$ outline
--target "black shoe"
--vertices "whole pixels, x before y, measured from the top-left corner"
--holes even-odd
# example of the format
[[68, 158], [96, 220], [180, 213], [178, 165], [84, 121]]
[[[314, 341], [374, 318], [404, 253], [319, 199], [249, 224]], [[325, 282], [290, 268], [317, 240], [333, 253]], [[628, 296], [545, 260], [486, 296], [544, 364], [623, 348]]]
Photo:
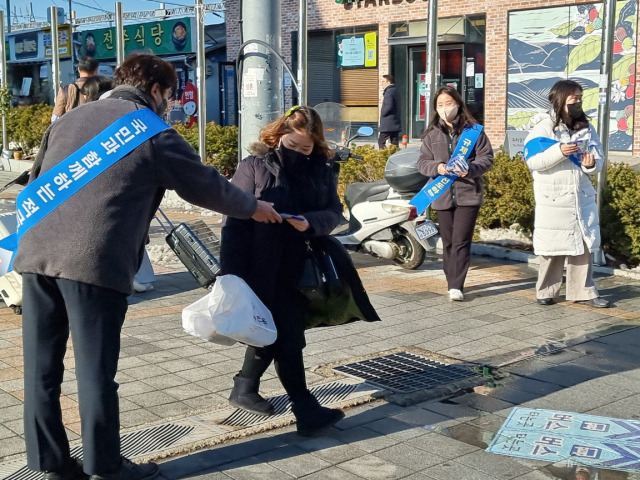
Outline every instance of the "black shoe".
[[274, 407], [264, 398], [258, 393], [259, 385], [259, 380], [244, 378], [237, 374], [234, 378], [234, 387], [231, 392], [229, 399], [229, 403], [233, 406], [243, 409], [255, 414], [263, 416], [271, 416], [274, 412]]
[[538, 304], [542, 305], [547, 306], [555, 304], [555, 300], [552, 298], [538, 298], [537, 301]]
[[611, 306], [611, 302], [606, 300], [601, 297], [597, 297], [587, 300], [579, 301], [575, 302], [577, 303], [589, 305], [596, 308], [608, 308]]
[[65, 467], [58, 471], [50, 471], [44, 473], [43, 480], [85, 480], [90, 477], [83, 470], [81, 461], [75, 458], [71, 458]]
[[113, 472], [97, 475], [91, 475], [90, 480], [150, 480], [156, 477], [159, 473], [159, 468], [157, 464], [153, 463], [135, 464], [122, 456], [120, 467]]
[[309, 396], [292, 404], [292, 410], [296, 418], [297, 433], [302, 436], [308, 437], [318, 435], [332, 426], [339, 421], [344, 418], [345, 414], [339, 409], [334, 409], [323, 407], [320, 405], [315, 397], [309, 394]]

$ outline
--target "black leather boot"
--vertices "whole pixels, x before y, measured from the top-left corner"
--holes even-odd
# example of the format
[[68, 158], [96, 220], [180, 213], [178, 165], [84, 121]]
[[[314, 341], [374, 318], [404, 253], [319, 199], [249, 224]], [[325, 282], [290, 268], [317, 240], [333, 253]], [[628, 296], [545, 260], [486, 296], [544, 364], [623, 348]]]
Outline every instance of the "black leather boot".
[[259, 387], [259, 380], [244, 378], [237, 374], [233, 379], [234, 381], [234, 387], [231, 392], [229, 399], [229, 403], [233, 406], [246, 410], [257, 415], [268, 416], [274, 414], [274, 407], [264, 398], [258, 393]]
[[321, 433], [342, 419], [346, 415], [339, 409], [333, 409], [321, 406], [317, 400], [313, 395], [309, 394], [310, 395], [292, 404], [292, 410], [296, 418], [298, 434], [302, 436], [313, 436]]

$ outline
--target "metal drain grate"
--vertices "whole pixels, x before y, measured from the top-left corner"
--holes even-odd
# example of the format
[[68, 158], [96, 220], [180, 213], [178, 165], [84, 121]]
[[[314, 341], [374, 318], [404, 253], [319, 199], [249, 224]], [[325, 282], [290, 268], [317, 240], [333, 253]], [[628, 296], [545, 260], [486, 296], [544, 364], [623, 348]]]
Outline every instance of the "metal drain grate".
[[[170, 424], [165, 424], [125, 434], [121, 438], [121, 451], [122, 455], [129, 458], [146, 454], [169, 447], [176, 442], [190, 433], [196, 427]], [[40, 480], [42, 477], [42, 472], [33, 471], [25, 466], [6, 477], [5, 480]], [[75, 457], [82, 457], [82, 446], [76, 446], [71, 449], [71, 455]]]
[[336, 367], [332, 370], [361, 379], [380, 387], [400, 393], [410, 393], [439, 386], [448, 384], [454, 381], [474, 376], [475, 374], [471, 369], [453, 364], [445, 364], [432, 359], [405, 352], [401, 352]]
[[[269, 398], [269, 402], [274, 406], [275, 411], [274, 415], [267, 417], [258, 415], [239, 409], [235, 410], [230, 416], [223, 420], [220, 424], [230, 426], [240, 426], [247, 427], [273, 420], [291, 413], [289, 398], [287, 394]], [[352, 385], [339, 382], [330, 383], [311, 388], [312, 394], [316, 397], [320, 404], [325, 405], [347, 399], [349, 395], [357, 389], [357, 385]]]

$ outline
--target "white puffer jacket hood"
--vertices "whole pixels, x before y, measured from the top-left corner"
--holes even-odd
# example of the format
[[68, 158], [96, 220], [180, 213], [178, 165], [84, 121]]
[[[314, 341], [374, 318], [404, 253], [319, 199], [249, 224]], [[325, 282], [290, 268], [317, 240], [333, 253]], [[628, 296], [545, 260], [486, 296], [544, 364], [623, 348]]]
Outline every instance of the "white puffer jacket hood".
[[525, 146], [530, 140], [540, 137], [545, 137], [564, 143], [577, 140], [587, 140], [592, 146], [589, 152], [594, 153], [596, 161], [593, 168], [579, 167], [563, 154], [558, 143], [541, 152], [527, 158], [526, 162], [532, 174], [535, 200], [535, 223], [533, 239], [534, 252], [538, 255], [550, 256], [563, 255], [575, 256], [583, 254], [585, 243], [590, 253], [600, 248], [600, 234], [598, 210], [596, 204], [596, 192], [592, 185], [591, 176], [601, 171], [604, 160], [600, 140], [594, 128], [590, 125], [588, 131], [571, 132], [562, 121], [557, 128], [553, 130], [554, 118], [547, 113], [529, 134], [525, 141]]

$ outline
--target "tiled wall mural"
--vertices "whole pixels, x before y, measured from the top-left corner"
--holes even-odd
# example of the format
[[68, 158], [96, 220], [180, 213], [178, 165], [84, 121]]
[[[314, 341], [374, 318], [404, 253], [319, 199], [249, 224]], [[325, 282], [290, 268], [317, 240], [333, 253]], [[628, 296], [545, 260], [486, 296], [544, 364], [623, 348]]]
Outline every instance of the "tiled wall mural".
[[[550, 89], [557, 80], [570, 79], [579, 82], [584, 90], [583, 108], [597, 127], [598, 87], [601, 58], [603, 23], [602, 3], [595, 3], [512, 12], [509, 17], [508, 82], [508, 97], [507, 128], [528, 130], [537, 122], [537, 115], [548, 110], [549, 104], [547, 98]], [[610, 130], [610, 150], [630, 150], [632, 146], [636, 47], [637, 0], [617, 1], [612, 76]]]

